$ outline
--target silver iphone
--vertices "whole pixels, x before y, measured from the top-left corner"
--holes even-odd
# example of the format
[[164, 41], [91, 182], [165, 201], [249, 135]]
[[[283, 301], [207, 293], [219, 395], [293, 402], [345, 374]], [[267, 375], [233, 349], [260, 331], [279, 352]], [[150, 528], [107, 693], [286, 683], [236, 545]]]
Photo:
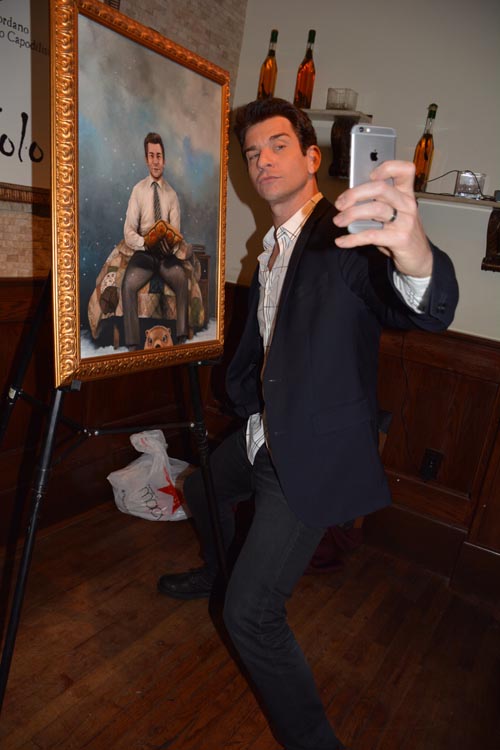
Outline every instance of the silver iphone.
[[[376, 167], [386, 161], [395, 159], [396, 139], [396, 132], [393, 128], [368, 124], [367, 123], [354, 125], [351, 130], [350, 159], [349, 188], [369, 181], [369, 175]], [[373, 228], [382, 228], [384, 223], [369, 219], [356, 221], [348, 225], [348, 232], [356, 233]]]

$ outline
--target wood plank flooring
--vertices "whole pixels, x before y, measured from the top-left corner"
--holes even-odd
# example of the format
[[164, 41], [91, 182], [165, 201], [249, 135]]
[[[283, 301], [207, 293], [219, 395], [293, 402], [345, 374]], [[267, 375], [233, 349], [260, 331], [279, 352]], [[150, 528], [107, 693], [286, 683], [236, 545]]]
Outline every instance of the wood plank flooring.
[[[161, 573], [199, 565], [198, 546], [189, 521], [154, 523], [120, 514], [111, 501], [66, 527], [38, 535], [0, 725], [0, 748], [11, 750], [277, 750], [256, 701], [219, 636], [217, 609], [209, 616], [206, 600], [179, 602], [156, 593], [156, 579]], [[463, 749], [500, 750], [500, 621], [493, 614], [453, 593], [439, 577], [363, 545], [345, 558], [344, 565], [335, 572], [303, 576], [289, 607], [290, 620], [313, 668], [323, 698], [338, 735], [354, 750], [446, 750]]]

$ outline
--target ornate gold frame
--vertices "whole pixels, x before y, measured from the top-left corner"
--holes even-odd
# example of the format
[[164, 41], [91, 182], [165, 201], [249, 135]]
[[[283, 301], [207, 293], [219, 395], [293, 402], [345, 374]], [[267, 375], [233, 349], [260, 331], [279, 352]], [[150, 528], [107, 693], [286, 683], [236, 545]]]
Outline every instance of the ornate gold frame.
[[[143, 26], [108, 6], [94, 0], [51, 0], [51, 88], [52, 174], [51, 179], [53, 259], [52, 281], [56, 387], [67, 385], [74, 380], [90, 380], [169, 365], [175, 365], [219, 356], [223, 348], [225, 255], [225, 230], [229, 104], [229, 73], [148, 28]], [[213, 340], [179, 345], [166, 349], [129, 352], [82, 358], [80, 354], [79, 255], [78, 148], [78, 18], [80, 14], [161, 55], [220, 85], [220, 171], [218, 205], [219, 223], [216, 278], [216, 336]]]

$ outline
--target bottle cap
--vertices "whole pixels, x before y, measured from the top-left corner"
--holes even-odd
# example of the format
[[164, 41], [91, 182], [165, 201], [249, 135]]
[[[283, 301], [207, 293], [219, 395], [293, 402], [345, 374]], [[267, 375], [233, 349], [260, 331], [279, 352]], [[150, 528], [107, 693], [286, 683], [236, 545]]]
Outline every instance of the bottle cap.
[[438, 106], [438, 105], [434, 103], [430, 104], [428, 110], [428, 116], [431, 118], [435, 118]]
[[270, 42], [272, 43], [276, 43], [278, 38], [278, 30], [274, 29], [271, 31], [271, 35]]
[[315, 37], [316, 31], [314, 30], [309, 30], [308, 39], [308, 43], [312, 43], [311, 44], [315, 42]]

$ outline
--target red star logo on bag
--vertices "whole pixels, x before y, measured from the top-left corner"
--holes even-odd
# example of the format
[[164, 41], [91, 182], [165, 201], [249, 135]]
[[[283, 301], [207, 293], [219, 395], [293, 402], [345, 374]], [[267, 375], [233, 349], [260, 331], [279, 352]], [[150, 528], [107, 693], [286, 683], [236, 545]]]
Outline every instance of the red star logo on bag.
[[175, 513], [178, 508], [182, 506], [177, 492], [174, 486], [171, 481], [169, 476], [166, 470], [164, 470], [165, 474], [165, 478], [167, 483], [165, 487], [158, 488], [158, 492], [162, 492], [165, 494], [172, 496], [173, 500], [172, 507], [172, 513]]

